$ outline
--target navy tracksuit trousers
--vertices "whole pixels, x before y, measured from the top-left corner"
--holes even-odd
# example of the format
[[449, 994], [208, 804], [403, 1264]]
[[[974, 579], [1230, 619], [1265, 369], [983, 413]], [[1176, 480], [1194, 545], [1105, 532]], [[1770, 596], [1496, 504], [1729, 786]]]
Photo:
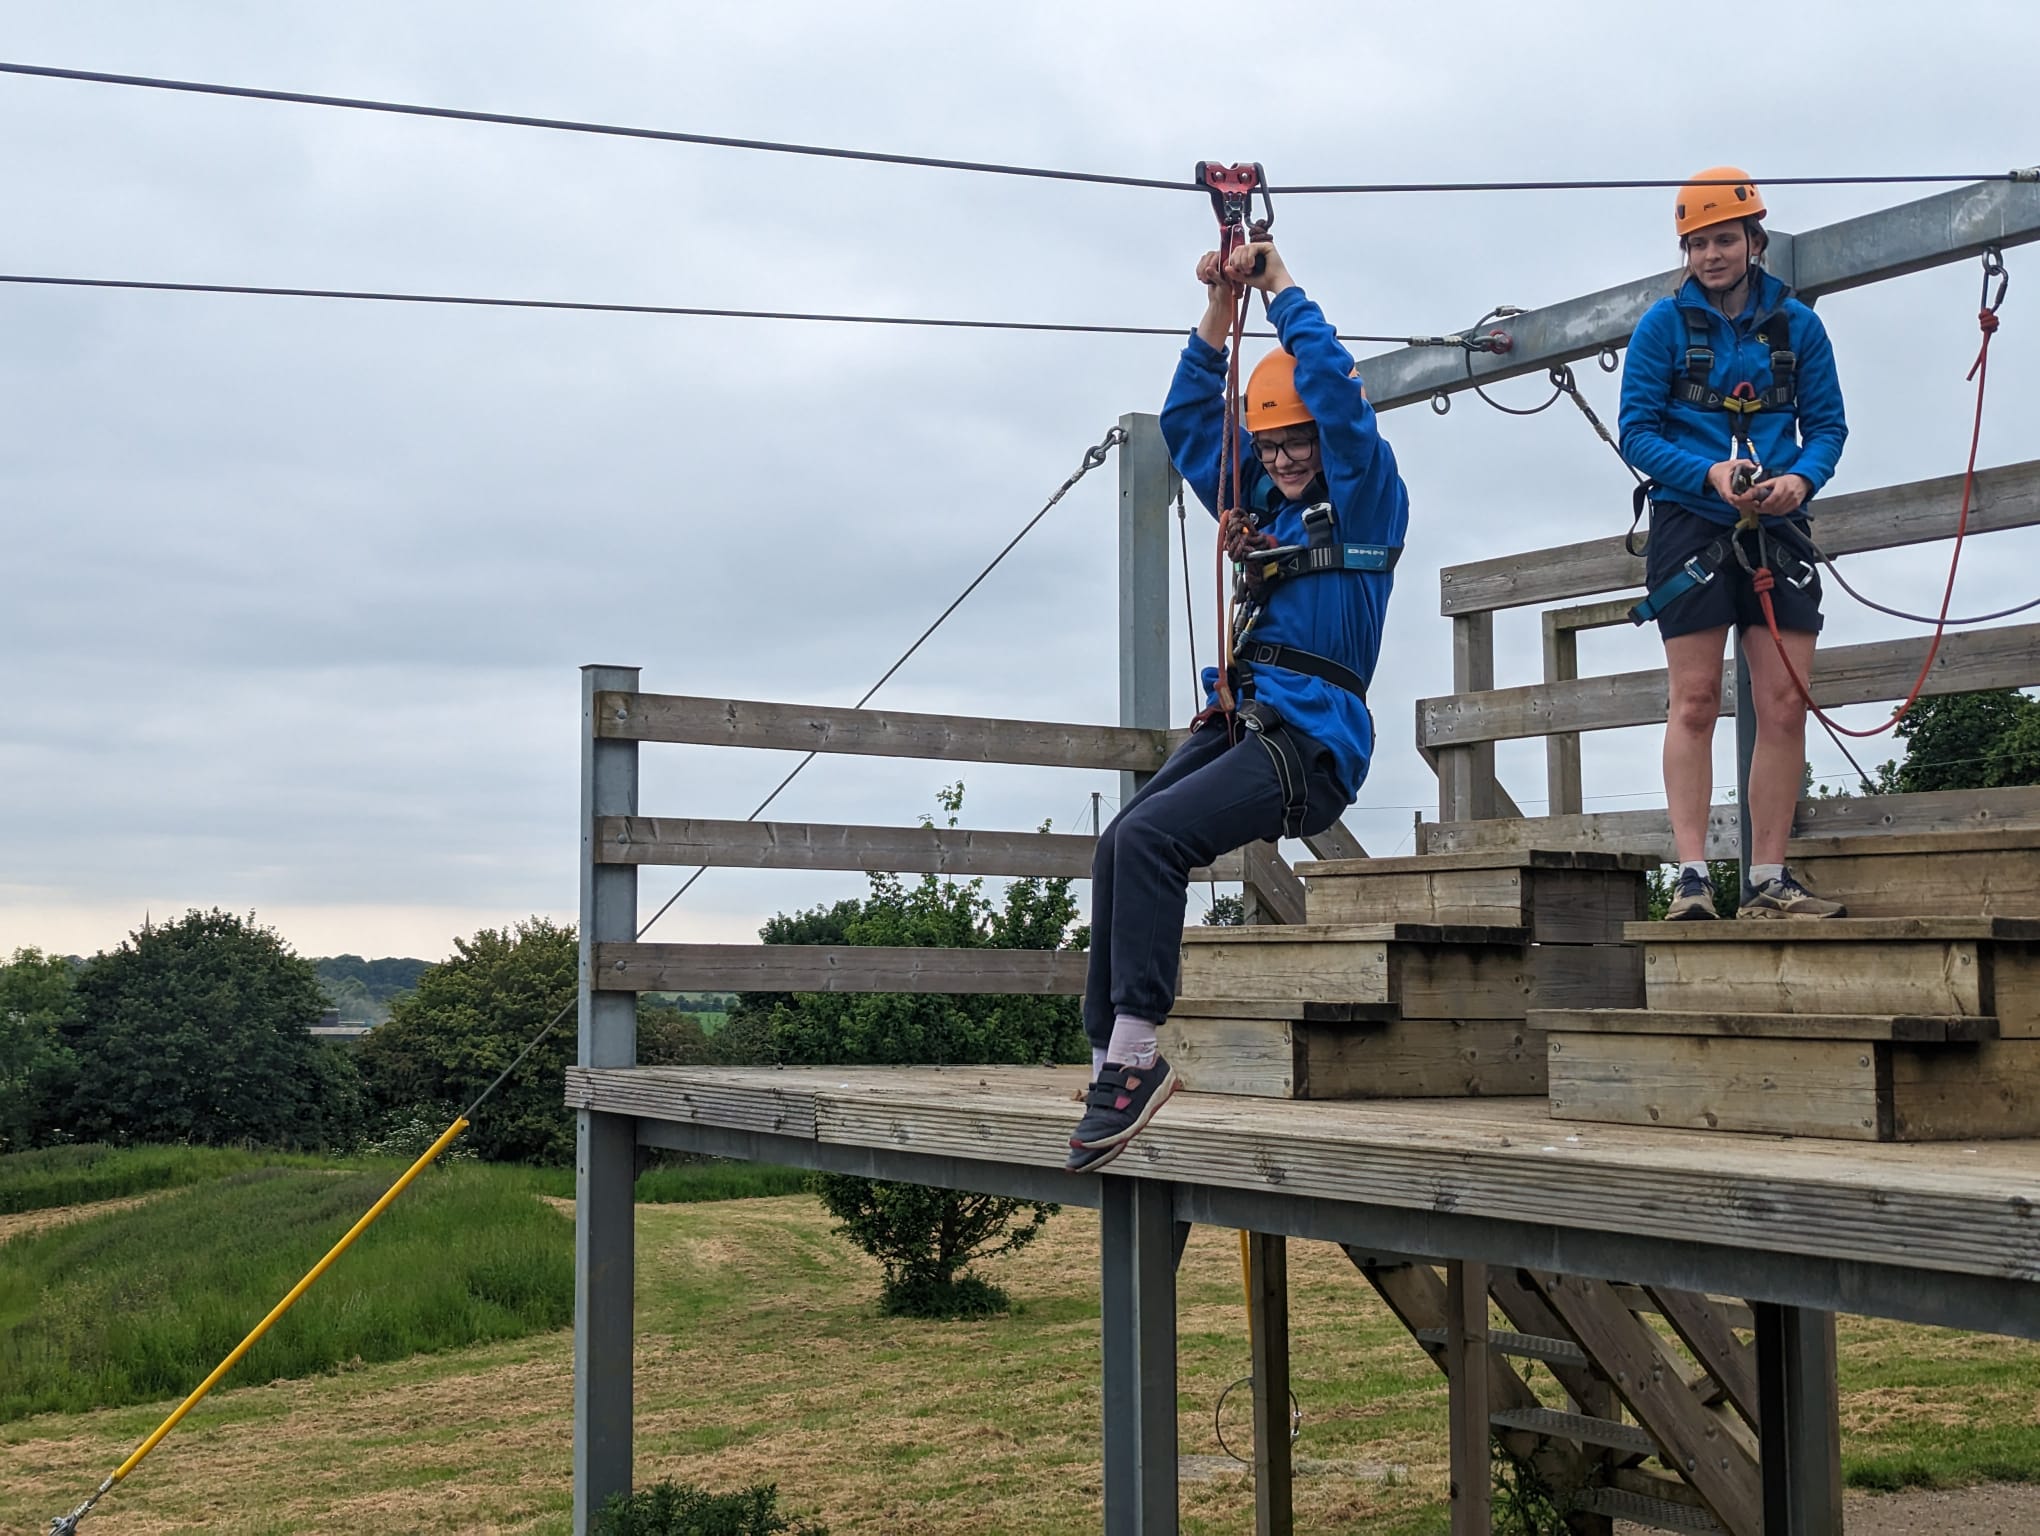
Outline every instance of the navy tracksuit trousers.
[[1247, 844], [1284, 835], [1311, 835], [1333, 824], [1348, 803], [1338, 788], [1329, 751], [1305, 735], [1289, 732], [1302, 775], [1283, 765], [1277, 745], [1243, 729], [1232, 742], [1222, 721], [1198, 727], [1104, 828], [1093, 860], [1091, 938], [1083, 1015], [1087, 1037], [1100, 1050], [1108, 1046], [1116, 1013], [1162, 1022], [1175, 1002], [1190, 871]]

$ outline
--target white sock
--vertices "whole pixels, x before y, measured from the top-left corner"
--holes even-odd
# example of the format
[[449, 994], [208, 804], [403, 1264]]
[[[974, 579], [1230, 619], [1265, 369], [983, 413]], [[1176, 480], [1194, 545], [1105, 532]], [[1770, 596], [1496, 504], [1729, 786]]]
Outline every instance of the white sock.
[[1144, 1066], [1151, 1064], [1158, 1053], [1157, 1026], [1155, 1022], [1123, 1014], [1116, 1016], [1113, 1030], [1105, 1055], [1106, 1062], [1114, 1064]]
[[1772, 881], [1783, 877], [1785, 867], [1782, 863], [1762, 864], [1753, 863], [1749, 867], [1749, 879], [1752, 887], [1759, 888]]
[[1107, 1060], [1107, 1053], [1105, 1049], [1093, 1046], [1091, 1052], [1093, 1082], [1099, 1077]]
[[1710, 876], [1707, 864], [1704, 860], [1689, 860], [1682, 863], [1680, 867], [1680, 878], [1690, 874], [1697, 876], [1703, 880], [1708, 880]]

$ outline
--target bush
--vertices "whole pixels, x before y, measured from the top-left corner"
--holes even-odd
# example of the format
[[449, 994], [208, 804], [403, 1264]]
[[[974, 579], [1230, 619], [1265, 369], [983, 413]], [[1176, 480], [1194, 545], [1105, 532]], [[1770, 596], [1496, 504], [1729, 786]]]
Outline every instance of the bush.
[[829, 1536], [825, 1526], [781, 1515], [777, 1510], [777, 1490], [775, 1485], [755, 1485], [739, 1493], [713, 1494], [692, 1486], [665, 1481], [651, 1488], [610, 1499], [596, 1517], [595, 1536]]
[[[831, 1174], [816, 1174], [811, 1185], [824, 1207], [840, 1220], [834, 1230], [879, 1260], [885, 1273], [880, 1309], [889, 1315], [935, 1318], [981, 1317], [1006, 1310], [1005, 1292], [965, 1272], [973, 1261], [1020, 1250], [1033, 1241], [1048, 1218], [1059, 1211], [1058, 1205]], [[1012, 1225], [1024, 1211], [1029, 1217], [1024, 1225]]]
[[361, 1129], [361, 1095], [352, 1057], [309, 1034], [325, 1004], [314, 970], [271, 929], [224, 911], [192, 911], [176, 922], [142, 928], [114, 951], [97, 956], [77, 977], [75, 1015], [64, 1024], [65, 1041], [78, 1063], [76, 1080], [63, 1113], [64, 1130], [78, 1140], [308, 1148], [350, 1145]]

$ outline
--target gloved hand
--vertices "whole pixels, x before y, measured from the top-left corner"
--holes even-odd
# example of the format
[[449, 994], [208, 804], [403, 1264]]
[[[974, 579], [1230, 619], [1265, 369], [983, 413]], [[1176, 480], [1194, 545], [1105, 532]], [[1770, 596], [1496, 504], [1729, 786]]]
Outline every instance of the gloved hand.
[[1238, 594], [1257, 603], [1265, 601], [1267, 584], [1261, 575], [1261, 566], [1252, 559], [1255, 554], [1276, 547], [1277, 541], [1273, 536], [1257, 529], [1244, 517], [1229, 515], [1223, 534], [1226, 556], [1239, 567]]

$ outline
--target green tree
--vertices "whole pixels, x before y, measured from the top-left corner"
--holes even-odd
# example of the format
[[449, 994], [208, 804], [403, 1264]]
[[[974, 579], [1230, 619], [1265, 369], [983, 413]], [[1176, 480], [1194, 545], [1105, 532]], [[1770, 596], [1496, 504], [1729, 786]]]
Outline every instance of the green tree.
[[51, 1123], [55, 1105], [68, 1095], [75, 1076], [75, 1059], [65, 1035], [74, 1028], [77, 1003], [74, 968], [69, 960], [30, 948], [16, 951], [0, 971], [0, 1153], [16, 1151], [36, 1144], [56, 1129]]
[[1025, 1248], [1060, 1207], [989, 1195], [831, 1174], [816, 1174], [809, 1184], [839, 1224], [833, 1230], [880, 1260], [883, 1270], [881, 1310], [894, 1315], [943, 1318], [987, 1315], [1005, 1310], [1009, 1300], [1003, 1289], [967, 1272], [972, 1263]]
[[76, 980], [78, 1007], [63, 1032], [78, 1066], [64, 1114], [64, 1130], [82, 1140], [316, 1147], [348, 1143], [360, 1131], [360, 1087], [350, 1056], [307, 1033], [325, 1005], [313, 968], [272, 929], [217, 909], [142, 929], [86, 967]]
[[2040, 783], [2040, 702], [2017, 690], [2003, 690], [1921, 698], [1895, 728], [1895, 735], [1906, 744], [1903, 762], [1884, 765], [1880, 772], [1885, 787], [1900, 792], [1924, 792]]
[[[578, 940], [574, 927], [534, 916], [507, 929], [482, 929], [470, 938], [456, 940], [454, 957], [423, 972], [414, 990], [395, 999], [389, 1020], [360, 1041], [357, 1056], [372, 1102], [387, 1127], [423, 1118], [444, 1124], [487, 1087], [546, 1024], [574, 1003], [578, 981]], [[575, 1144], [574, 1119], [564, 1102], [564, 1072], [576, 1057], [577, 1033], [573, 1019], [564, 1019], [494, 1096], [465, 1139], [488, 1160], [555, 1164], [572, 1162]], [[706, 1045], [697, 1022], [668, 1009], [644, 1008], [639, 1011], [638, 1060], [649, 1066], [706, 1060]]]

